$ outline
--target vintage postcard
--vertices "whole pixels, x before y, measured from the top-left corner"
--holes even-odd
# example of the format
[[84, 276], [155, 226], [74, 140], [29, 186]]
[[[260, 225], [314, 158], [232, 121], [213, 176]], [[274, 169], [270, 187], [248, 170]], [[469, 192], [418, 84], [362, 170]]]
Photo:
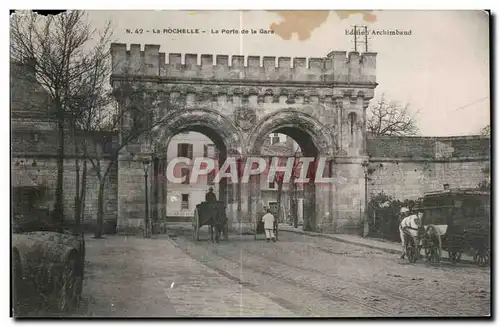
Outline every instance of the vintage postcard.
[[490, 126], [490, 12], [482, 10], [457, 10], [205, 11], [201, 10], [95, 11], [12, 11], [10, 17], [10, 77], [12, 237], [12, 317], [34, 317], [196, 317], [395, 318], [410, 317], [491, 317], [490, 223], [491, 153]]

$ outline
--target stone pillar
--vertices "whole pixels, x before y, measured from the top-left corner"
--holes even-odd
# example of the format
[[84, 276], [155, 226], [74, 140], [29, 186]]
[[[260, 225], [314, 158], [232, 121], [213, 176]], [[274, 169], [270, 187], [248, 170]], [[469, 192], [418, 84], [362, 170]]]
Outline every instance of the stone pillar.
[[166, 215], [166, 206], [167, 186], [168, 184], [166, 174], [167, 159], [163, 156], [157, 156], [157, 167], [152, 170], [155, 173], [151, 176], [153, 189], [151, 193], [151, 200], [152, 208], [151, 214], [153, 225], [153, 234], [162, 233], [165, 221]]
[[144, 226], [145, 206], [145, 192], [144, 171], [142, 161], [135, 159], [131, 156], [127, 155], [120, 155], [118, 161], [118, 206], [117, 229], [117, 233], [122, 234], [142, 234]]
[[304, 214], [303, 221], [304, 219], [303, 229], [309, 231], [316, 231], [316, 214], [317, 216], [316, 207], [316, 193], [314, 181], [310, 181], [307, 183], [303, 183], [304, 205], [303, 203], [304, 209]]
[[160, 214], [160, 185], [161, 181], [160, 170], [161, 163], [160, 158], [156, 157], [153, 160], [150, 170], [151, 178], [151, 201], [150, 199], [151, 207], [151, 224], [152, 228], [151, 233], [156, 234], [158, 230], [157, 226], [158, 226]]
[[261, 192], [261, 174], [257, 175], [255, 175], [251, 176], [250, 181], [250, 191], [251, 189], [250, 196], [251, 200], [249, 208], [250, 208], [250, 218], [252, 223], [255, 223], [258, 218], [258, 216], [259, 212], [263, 209], [261, 205], [260, 206], [261, 195], [260, 190]]
[[315, 215], [316, 219], [315, 226], [321, 228], [323, 232], [333, 232], [334, 230], [332, 226], [333, 221], [332, 210], [333, 204], [332, 200], [333, 194], [333, 181], [331, 181], [332, 175], [333, 164], [332, 160], [329, 159], [325, 161], [323, 176], [324, 181], [318, 180], [315, 184]]
[[[250, 192], [249, 183], [241, 183], [245, 162], [244, 158], [240, 156], [237, 155], [228, 157], [229, 162], [231, 162], [230, 169], [234, 167], [233, 163], [235, 163], [237, 170], [236, 174], [239, 179], [233, 183], [228, 184], [227, 187], [232, 187], [232, 191], [234, 200], [233, 203], [228, 203], [228, 215], [232, 213], [231, 226], [234, 229], [240, 229], [242, 225], [249, 222], [249, 214], [250, 210], [249, 205]], [[228, 182], [232, 182], [231, 178]], [[231, 177], [233, 174], [231, 171]]]
[[237, 196], [237, 201], [238, 219], [241, 224], [247, 223], [249, 219], [249, 213], [251, 209], [249, 207], [250, 187], [249, 183], [242, 183], [242, 179], [245, 166], [245, 158], [241, 156], [236, 156], [235, 159], [238, 173]]
[[364, 169], [361, 165], [363, 161], [369, 159], [365, 157], [337, 157], [335, 160], [335, 190], [333, 207], [335, 208], [334, 219], [335, 217], [336, 232], [355, 234], [360, 233], [362, 226], [364, 211], [365, 188], [364, 187]]

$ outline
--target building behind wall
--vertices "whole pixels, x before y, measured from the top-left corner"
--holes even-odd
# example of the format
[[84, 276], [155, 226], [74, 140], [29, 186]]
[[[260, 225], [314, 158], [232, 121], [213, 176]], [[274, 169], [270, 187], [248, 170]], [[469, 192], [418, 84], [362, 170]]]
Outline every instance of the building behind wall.
[[[14, 215], [22, 213], [28, 215], [32, 219], [38, 219], [33, 210], [51, 211], [54, 207], [57, 172], [58, 145], [57, 128], [53, 108], [49, 94], [36, 80], [33, 66], [28, 62], [11, 62], [10, 87], [11, 139], [11, 184]], [[74, 220], [76, 186], [76, 170], [75, 163], [78, 158], [81, 164], [84, 157], [81, 153], [76, 153], [73, 140], [77, 138], [105, 138], [110, 145], [117, 133], [90, 133], [78, 132], [74, 135], [66, 130], [64, 167], [63, 194], [64, 218], [66, 224], [71, 225]], [[112, 233], [116, 225], [117, 213], [117, 169], [113, 166], [105, 189], [104, 220], [106, 233]], [[95, 225], [97, 210], [98, 179], [89, 162], [88, 167], [88, 173], [85, 210], [82, 217], [85, 225]], [[106, 165], [109, 161], [106, 151], [101, 164]]]
[[[218, 198], [218, 185], [213, 182], [215, 175], [213, 172], [205, 176], [199, 176], [194, 184], [189, 181], [193, 167], [193, 165], [176, 164], [180, 168], [175, 170], [175, 177], [180, 177], [185, 176], [185, 182], [181, 183], [174, 183], [171, 181], [167, 181], [166, 217], [167, 221], [190, 220], [193, 215], [196, 205], [205, 201], [205, 195], [211, 186]], [[218, 151], [212, 141], [207, 137], [202, 134], [194, 132], [185, 132], [177, 135], [170, 141], [167, 152], [167, 162], [178, 157], [186, 157], [191, 159], [198, 158], [209, 158], [216, 160], [218, 156]]]
[[[219, 189], [218, 184], [213, 182], [215, 175], [215, 171], [205, 176], [200, 176], [194, 184], [187, 181], [183, 183], [174, 183], [168, 180], [167, 189], [167, 198], [166, 221], [190, 220], [193, 215], [196, 205], [205, 201], [205, 194], [211, 186], [214, 190], [214, 193], [219, 197]], [[207, 137], [202, 134], [194, 132], [187, 132], [176, 135], [169, 144], [167, 152], [167, 163], [176, 157], [201, 158], [213, 158], [217, 163], [218, 151], [212, 141]], [[297, 143], [285, 135], [276, 133], [272, 133], [264, 143], [262, 155], [270, 163], [270, 159], [274, 157], [289, 157], [294, 155], [298, 147]], [[278, 187], [276, 182], [270, 183], [263, 179], [261, 181], [262, 207], [276, 208]], [[290, 204], [289, 186], [284, 184], [283, 191], [282, 202], [284, 210], [282, 214], [286, 217], [290, 211]], [[193, 165], [177, 164], [180, 168], [175, 170], [177, 175], [175, 177], [185, 176], [188, 181]], [[231, 203], [234, 199], [234, 195], [230, 195], [229, 200]]]

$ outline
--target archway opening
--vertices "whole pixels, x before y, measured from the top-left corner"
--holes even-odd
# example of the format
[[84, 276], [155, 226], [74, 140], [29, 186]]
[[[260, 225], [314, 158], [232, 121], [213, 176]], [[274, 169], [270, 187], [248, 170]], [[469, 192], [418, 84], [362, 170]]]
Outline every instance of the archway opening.
[[[194, 124], [175, 129], [172, 134], [162, 145], [163, 153], [158, 153], [161, 158], [163, 164], [156, 173], [155, 185], [158, 191], [155, 197], [161, 208], [160, 217], [168, 222], [183, 221], [191, 221], [193, 217], [196, 206], [205, 200], [206, 193], [212, 188], [218, 201], [233, 202], [232, 192], [228, 192], [227, 178], [222, 178], [217, 182], [216, 177], [217, 173], [227, 158], [229, 151], [224, 139], [220, 132], [210, 127]], [[180, 180], [172, 180], [167, 171], [169, 168], [173, 173], [173, 177]], [[205, 159], [202, 163], [197, 165], [197, 159]], [[205, 160], [211, 161], [214, 167], [206, 164]], [[179, 162], [179, 158], [187, 158], [186, 162]]]
[[[274, 160], [280, 166], [293, 165], [290, 178], [284, 178], [284, 173], [276, 174], [274, 178], [265, 172], [261, 178], [261, 205], [270, 210], [281, 223], [285, 222], [298, 227], [302, 226], [306, 230], [315, 230], [316, 222], [316, 187], [315, 182], [316, 166], [320, 151], [309, 133], [295, 126], [285, 126], [272, 129], [270, 136], [257, 144], [260, 148], [260, 154], [266, 161], [269, 167]], [[299, 180], [305, 177], [308, 181]]]

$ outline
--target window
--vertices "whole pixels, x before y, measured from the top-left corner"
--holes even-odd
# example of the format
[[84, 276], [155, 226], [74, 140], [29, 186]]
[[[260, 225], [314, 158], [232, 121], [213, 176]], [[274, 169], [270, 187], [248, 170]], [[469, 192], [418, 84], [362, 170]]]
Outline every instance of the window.
[[280, 142], [279, 134], [277, 133], [273, 133], [271, 139], [271, 145], [275, 144]]
[[189, 194], [182, 194], [181, 210], [182, 209], [189, 209]]
[[212, 158], [216, 157], [216, 149], [214, 144], [205, 144], [204, 147], [204, 154], [203, 154], [205, 158]]
[[190, 182], [189, 183], [190, 176], [190, 172], [189, 168], [181, 168], [181, 178], [186, 177], [183, 181], [182, 184], [189, 184]]
[[193, 145], [188, 143], [179, 143], [178, 146], [178, 157], [184, 157], [192, 159], [193, 157]]
[[274, 189], [275, 187], [275, 182], [269, 182], [268, 187], [270, 189]]

